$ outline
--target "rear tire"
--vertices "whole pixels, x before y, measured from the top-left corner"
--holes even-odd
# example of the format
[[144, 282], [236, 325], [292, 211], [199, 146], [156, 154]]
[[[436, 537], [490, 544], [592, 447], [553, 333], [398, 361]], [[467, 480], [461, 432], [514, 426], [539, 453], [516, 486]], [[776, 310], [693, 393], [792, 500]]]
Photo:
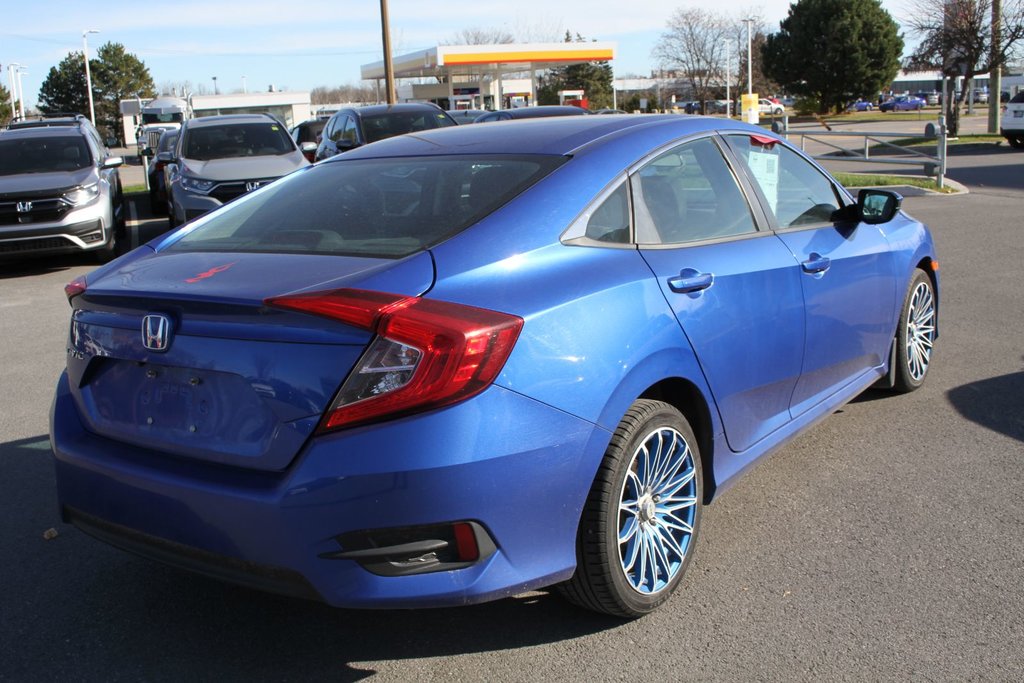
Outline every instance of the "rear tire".
[[1024, 148], [1024, 136], [1008, 136], [1007, 139], [1010, 145], [1015, 148], [1019, 149]]
[[575, 575], [558, 589], [570, 601], [585, 608], [615, 616], [635, 618], [651, 612], [668, 599], [679, 584], [692, 557], [701, 516], [703, 487], [701, 464], [696, 438], [684, 416], [670, 404], [651, 400], [638, 400], [631, 406], [614, 433], [587, 500], [577, 535], [577, 567]]
[[902, 308], [896, 342], [896, 366], [894, 388], [897, 392], [906, 393], [918, 389], [923, 383], [930, 368], [932, 354], [936, 333], [937, 311], [935, 294], [932, 282], [924, 271], [917, 269], [908, 288]]

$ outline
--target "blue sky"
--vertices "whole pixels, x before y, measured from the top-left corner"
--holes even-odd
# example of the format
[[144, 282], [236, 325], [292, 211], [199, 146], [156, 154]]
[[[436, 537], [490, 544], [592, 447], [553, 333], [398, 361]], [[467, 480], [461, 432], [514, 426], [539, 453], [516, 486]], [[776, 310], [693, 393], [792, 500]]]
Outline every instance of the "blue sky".
[[[144, 61], [158, 87], [168, 82], [202, 84], [212, 93], [214, 75], [221, 92], [241, 91], [244, 76], [248, 90], [266, 90], [269, 85], [291, 90], [359, 83], [359, 65], [382, 59], [378, 0], [302, 0], [293, 4], [272, 0], [185, 0], [149, 1], [15, 0], [0, 12], [0, 81], [7, 85], [7, 63], [19, 62], [29, 69], [22, 77], [27, 104], [34, 104], [41, 84], [51, 67], [56, 66], [69, 52], [82, 50], [82, 30], [98, 29], [101, 33], [88, 36], [91, 56], [103, 42], [118, 42]], [[675, 8], [708, 4], [665, 0], [566, 0], [464, 1], [450, 4], [407, 0], [389, 0], [393, 52], [400, 54], [448, 42], [462, 29], [500, 27], [535, 41], [560, 40], [566, 29], [590, 39], [617, 42], [616, 75], [647, 74], [657, 66], [650, 53]], [[739, 17], [753, 10], [775, 27], [788, 11], [788, 0], [767, 0], [756, 4], [742, 0], [718, 0], [712, 5], [717, 11]], [[883, 5], [899, 20], [903, 0], [883, 0]]]

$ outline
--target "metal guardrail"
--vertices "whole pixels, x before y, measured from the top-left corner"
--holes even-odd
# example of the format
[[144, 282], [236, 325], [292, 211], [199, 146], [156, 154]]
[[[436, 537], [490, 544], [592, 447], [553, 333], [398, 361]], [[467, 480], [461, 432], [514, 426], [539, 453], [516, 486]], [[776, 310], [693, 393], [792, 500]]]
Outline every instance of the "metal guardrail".
[[[788, 129], [788, 120], [783, 123], [782, 134], [788, 139], [793, 136], [800, 136], [800, 149], [806, 151], [807, 140], [829, 147], [836, 152], [825, 154], [811, 155], [816, 160], [838, 161], [911, 166], [923, 166], [926, 175], [935, 177], [938, 189], [943, 187], [946, 171], [947, 145], [947, 134], [944, 116], [940, 116], [936, 124], [928, 124], [923, 137], [936, 140], [936, 155], [930, 155], [911, 148], [894, 144], [885, 139], [908, 138], [907, 133], [891, 133], [881, 132], [869, 133], [833, 130], [808, 132]], [[904, 156], [914, 157], [909, 159], [890, 158], [879, 154], [878, 150], [872, 151], [872, 144], [897, 150]], [[859, 138], [863, 141], [855, 147], [843, 146], [820, 138]]]

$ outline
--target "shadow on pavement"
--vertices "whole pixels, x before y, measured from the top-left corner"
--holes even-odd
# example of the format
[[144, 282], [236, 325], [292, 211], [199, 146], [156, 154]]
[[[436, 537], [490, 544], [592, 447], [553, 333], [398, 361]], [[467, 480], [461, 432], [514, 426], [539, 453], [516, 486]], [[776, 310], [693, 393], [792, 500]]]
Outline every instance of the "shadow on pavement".
[[947, 397], [956, 410], [965, 418], [982, 426], [1020, 441], [1024, 441], [1024, 371], [977, 381], [956, 387], [947, 392]]
[[[0, 677], [15, 680], [261, 680], [311, 679], [358, 680], [373, 675], [375, 661], [435, 658], [458, 654], [507, 650], [572, 639], [621, 626], [624, 622], [575, 609], [553, 594], [534, 592], [479, 606], [426, 610], [353, 611], [262, 593], [200, 577], [116, 550], [59, 521], [51, 453], [46, 435], [0, 444], [0, 515], [4, 521], [0, 528], [2, 596], [0, 600]], [[53, 527], [59, 534], [48, 541], [43, 535]]]
[[0, 280], [24, 277], [62, 271], [75, 267], [85, 265], [93, 267], [98, 267], [92, 254], [70, 254], [68, 255], [41, 257], [27, 257], [20, 261], [12, 262], [0, 262]]

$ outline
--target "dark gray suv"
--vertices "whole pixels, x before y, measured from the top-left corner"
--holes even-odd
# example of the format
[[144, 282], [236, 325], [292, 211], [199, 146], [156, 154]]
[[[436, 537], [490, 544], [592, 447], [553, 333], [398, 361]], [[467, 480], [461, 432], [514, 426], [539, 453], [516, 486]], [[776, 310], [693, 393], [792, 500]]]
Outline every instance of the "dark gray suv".
[[437, 128], [459, 125], [448, 113], [436, 105], [429, 103], [401, 103], [390, 105], [373, 105], [341, 109], [332, 116], [323, 131], [321, 140], [316, 153], [316, 160], [325, 159], [366, 144], [394, 136]]
[[228, 202], [309, 164], [302, 151], [278, 120], [267, 114], [242, 114], [204, 117], [189, 120], [183, 124], [171, 158], [165, 170], [169, 222], [172, 227], [200, 216]]
[[124, 214], [122, 188], [117, 169], [124, 162], [121, 157], [111, 155], [94, 127], [83, 116], [59, 125], [23, 125], [0, 131], [0, 259], [7, 260], [33, 255], [85, 252], [93, 252], [102, 263], [114, 256], [124, 229]]

